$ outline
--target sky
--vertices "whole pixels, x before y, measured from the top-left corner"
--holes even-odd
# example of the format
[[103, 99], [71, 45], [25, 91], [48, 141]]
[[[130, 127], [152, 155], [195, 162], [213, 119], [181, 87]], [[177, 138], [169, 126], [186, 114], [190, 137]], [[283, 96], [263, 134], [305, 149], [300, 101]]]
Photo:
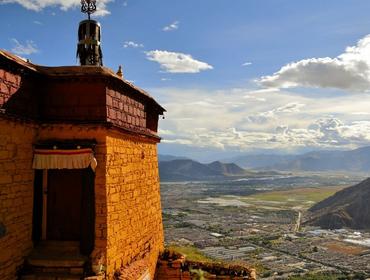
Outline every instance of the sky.
[[[187, 156], [203, 161], [251, 153], [302, 153], [307, 151], [323, 149], [352, 149], [370, 144], [370, 0], [312, 0], [308, 1], [286, 0], [157, 0], [98, 0], [98, 12], [92, 16], [102, 24], [102, 44], [104, 65], [115, 70], [122, 64], [125, 79], [146, 90], [167, 109], [165, 119], [161, 119], [159, 132], [162, 139], [159, 149], [159, 153]], [[76, 52], [78, 22], [86, 18], [80, 11], [79, 0], [0, 0], [0, 48], [8, 50], [37, 64], [54, 66], [67, 65], [77, 65]]]

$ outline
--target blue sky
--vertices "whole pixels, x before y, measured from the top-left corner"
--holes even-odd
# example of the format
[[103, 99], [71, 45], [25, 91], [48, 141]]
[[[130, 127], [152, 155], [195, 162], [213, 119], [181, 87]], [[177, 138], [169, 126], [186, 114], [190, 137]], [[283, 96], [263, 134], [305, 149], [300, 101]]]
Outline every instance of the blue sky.
[[[284, 0], [212, 0], [193, 1], [165, 0], [161, 1], [121, 0], [99, 0], [100, 9], [95, 17], [102, 25], [104, 65], [115, 70], [122, 64], [125, 78], [147, 90], [167, 108], [166, 119], [160, 122], [162, 141], [159, 152], [191, 156], [203, 160], [213, 156], [226, 157], [231, 154], [266, 151], [284, 153], [293, 153], [316, 149], [347, 149], [370, 144], [370, 94], [370, 37], [370, 2], [365, 0], [314, 0], [306, 1]], [[79, 0], [0, 0], [1, 17], [0, 48], [15, 52], [37, 64], [50, 65], [76, 65], [76, 42], [78, 22], [86, 17], [79, 12]]]

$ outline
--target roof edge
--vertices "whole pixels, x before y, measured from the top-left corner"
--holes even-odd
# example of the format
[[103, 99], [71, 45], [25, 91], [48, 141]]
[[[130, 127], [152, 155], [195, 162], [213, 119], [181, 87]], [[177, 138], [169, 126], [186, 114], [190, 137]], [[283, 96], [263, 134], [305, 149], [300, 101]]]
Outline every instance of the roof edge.
[[166, 111], [149, 93], [142, 89], [136, 86], [130, 82], [116, 75], [112, 69], [106, 67], [100, 66], [45, 66], [34, 64], [27, 60], [21, 57], [4, 50], [0, 50], [0, 57], [3, 57], [9, 61], [16, 64], [21, 66], [21, 67], [36, 73], [51, 77], [71, 77], [94, 76], [104, 76], [108, 78], [112, 79], [117, 82], [124, 84], [153, 102], [158, 108], [161, 115]]

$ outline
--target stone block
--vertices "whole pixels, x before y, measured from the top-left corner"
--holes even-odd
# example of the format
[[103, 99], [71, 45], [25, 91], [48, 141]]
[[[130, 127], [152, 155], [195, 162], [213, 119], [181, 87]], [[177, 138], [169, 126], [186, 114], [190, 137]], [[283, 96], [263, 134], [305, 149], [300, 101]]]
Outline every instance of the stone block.
[[9, 184], [13, 182], [12, 176], [9, 174], [0, 174], [0, 184]]

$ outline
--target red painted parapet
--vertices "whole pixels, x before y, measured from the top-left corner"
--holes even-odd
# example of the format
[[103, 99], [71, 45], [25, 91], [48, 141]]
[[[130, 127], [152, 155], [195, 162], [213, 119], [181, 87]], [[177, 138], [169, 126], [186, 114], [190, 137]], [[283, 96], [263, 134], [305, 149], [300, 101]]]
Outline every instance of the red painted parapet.
[[124, 80], [110, 69], [98, 66], [81, 67], [77, 66], [47, 67], [35, 65], [0, 49], [0, 108], [3, 113], [21, 118], [30, 119], [45, 123], [65, 122], [74, 123], [96, 123], [108, 125], [133, 133], [158, 138], [157, 133], [159, 115], [163, 115], [165, 110], [146, 92]]

